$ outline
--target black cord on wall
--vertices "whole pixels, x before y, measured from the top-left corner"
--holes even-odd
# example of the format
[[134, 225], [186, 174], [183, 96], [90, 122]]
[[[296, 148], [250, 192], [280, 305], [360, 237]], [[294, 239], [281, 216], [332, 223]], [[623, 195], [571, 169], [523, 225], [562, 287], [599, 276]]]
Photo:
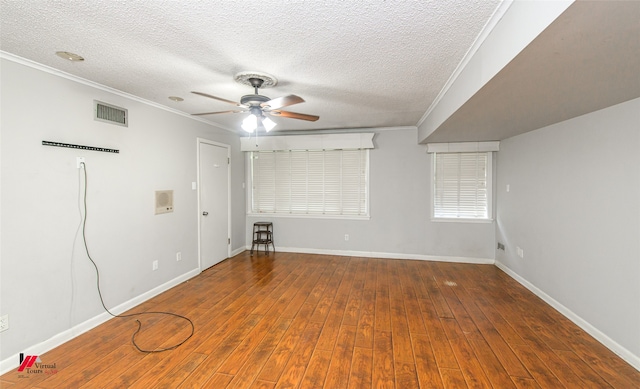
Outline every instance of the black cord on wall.
[[96, 273], [96, 281], [98, 294], [102, 305], [105, 311], [113, 317], [122, 318], [127, 318], [145, 315], [166, 315], [179, 318], [188, 322], [191, 328], [190, 334], [182, 341], [174, 345], [164, 348], [159, 348], [152, 350], [146, 350], [139, 347], [136, 341], [136, 337], [142, 328], [142, 323], [137, 319], [138, 328], [133, 334], [131, 338], [132, 343], [137, 350], [144, 353], [157, 353], [172, 350], [182, 345], [193, 336], [195, 329], [193, 322], [187, 317], [174, 313], [162, 311], [152, 311], [122, 315], [117, 315], [112, 313], [105, 305], [100, 286], [100, 273], [96, 263], [91, 256], [89, 252], [86, 236], [87, 206], [87, 172], [85, 163], [81, 161], [80, 165], [84, 173], [84, 185], [83, 202], [84, 214], [82, 222], [82, 234], [85, 250], [88, 258], [92, 263]]

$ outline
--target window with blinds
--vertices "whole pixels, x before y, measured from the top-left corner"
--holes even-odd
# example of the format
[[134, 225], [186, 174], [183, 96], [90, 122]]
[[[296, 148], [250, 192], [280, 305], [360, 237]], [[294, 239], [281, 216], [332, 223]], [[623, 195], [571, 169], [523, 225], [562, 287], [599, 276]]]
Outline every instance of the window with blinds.
[[492, 152], [463, 152], [459, 153], [433, 153], [433, 219], [465, 219], [492, 220], [491, 203], [492, 205], [491, 190]]
[[251, 213], [332, 216], [368, 216], [368, 150], [284, 150], [282, 151], [255, 151], [250, 153], [252, 186], [251, 201]]

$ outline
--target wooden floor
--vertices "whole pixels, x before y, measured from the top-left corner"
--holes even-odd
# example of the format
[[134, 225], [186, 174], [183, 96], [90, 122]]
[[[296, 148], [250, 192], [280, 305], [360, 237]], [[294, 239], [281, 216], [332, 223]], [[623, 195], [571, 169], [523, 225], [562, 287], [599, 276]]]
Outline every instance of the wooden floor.
[[[137, 327], [134, 319], [115, 318], [40, 357], [43, 363], [57, 365], [47, 372], [23, 374], [13, 371], [1, 377], [2, 388], [334, 388], [592, 388], [640, 388], [640, 373], [494, 266], [282, 253], [249, 257], [247, 251], [142, 304], [131, 312], [166, 310], [187, 316], [195, 322], [196, 334], [178, 349], [158, 354], [144, 354], [136, 351], [129, 340]], [[171, 318], [147, 317], [139, 345], [149, 348], [172, 345], [189, 333], [185, 323]]]

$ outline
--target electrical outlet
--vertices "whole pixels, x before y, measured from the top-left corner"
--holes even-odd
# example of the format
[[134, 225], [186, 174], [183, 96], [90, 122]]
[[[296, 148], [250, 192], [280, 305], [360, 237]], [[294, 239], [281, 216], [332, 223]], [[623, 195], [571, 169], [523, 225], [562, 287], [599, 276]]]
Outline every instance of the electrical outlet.
[[176, 261], [181, 261], [182, 259], [181, 252], [177, 252], [176, 255]]
[[344, 239], [345, 241], [349, 241], [349, 235], [347, 234], [345, 234]]
[[6, 315], [2, 315], [0, 318], [0, 333], [9, 329], [9, 318], [7, 313]]
[[77, 167], [78, 169], [82, 168], [84, 163], [85, 163], [85, 157], [76, 157]]
[[154, 271], [158, 269], [158, 261], [156, 260], [155, 259], [152, 263], [152, 270]]
[[517, 248], [517, 255], [521, 258], [525, 257], [524, 256], [524, 252], [522, 248], [518, 247]]

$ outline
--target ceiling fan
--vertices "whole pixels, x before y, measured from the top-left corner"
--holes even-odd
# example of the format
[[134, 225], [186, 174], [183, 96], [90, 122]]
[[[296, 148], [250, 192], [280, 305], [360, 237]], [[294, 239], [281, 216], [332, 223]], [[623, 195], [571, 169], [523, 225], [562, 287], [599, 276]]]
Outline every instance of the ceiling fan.
[[250, 86], [254, 88], [254, 94], [242, 96], [239, 103], [202, 92], [192, 91], [192, 93], [234, 105], [239, 109], [222, 111], [198, 113], [194, 114], [200, 116], [205, 115], [229, 113], [251, 113], [248, 117], [244, 119], [242, 126], [244, 130], [250, 133], [254, 132], [257, 128], [263, 127], [267, 133], [277, 124], [264, 115], [290, 118], [311, 121], [319, 120], [319, 116], [281, 110], [281, 108], [304, 102], [305, 100], [296, 95], [289, 95], [273, 99], [259, 94], [259, 89], [276, 85], [277, 81], [274, 77], [263, 73], [251, 72], [242, 72], [235, 75], [234, 79], [238, 82]]

